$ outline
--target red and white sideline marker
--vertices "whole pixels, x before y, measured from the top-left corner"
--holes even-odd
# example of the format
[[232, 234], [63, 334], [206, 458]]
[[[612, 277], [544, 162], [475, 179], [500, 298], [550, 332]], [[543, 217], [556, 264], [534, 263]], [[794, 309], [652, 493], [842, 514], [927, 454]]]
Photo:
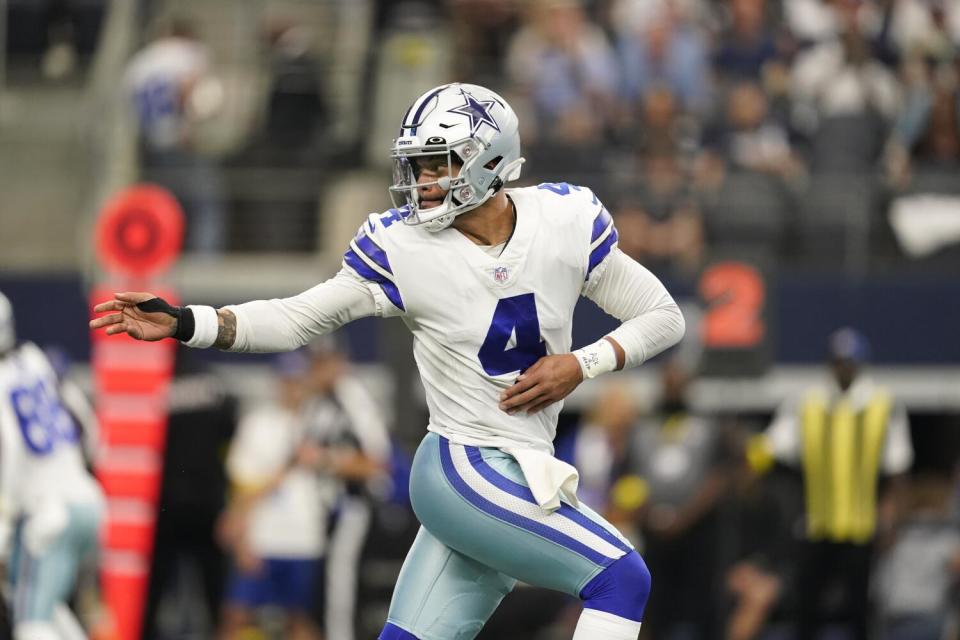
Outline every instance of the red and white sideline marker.
[[[100, 424], [103, 447], [95, 471], [107, 497], [107, 515], [102, 534], [101, 578], [104, 599], [113, 619], [118, 640], [137, 640], [141, 635], [142, 618], [147, 589], [161, 479], [167, 420], [167, 395], [173, 373], [176, 345], [175, 341], [139, 342], [124, 334], [109, 336], [99, 329], [91, 333], [95, 405]], [[95, 304], [113, 298], [114, 292], [150, 290], [176, 306], [179, 296], [164, 281], [164, 275], [180, 254], [184, 222], [179, 204], [169, 192], [154, 185], [138, 185], [120, 192], [105, 205], [95, 230], [97, 254], [106, 276], [91, 289], [90, 315]]]

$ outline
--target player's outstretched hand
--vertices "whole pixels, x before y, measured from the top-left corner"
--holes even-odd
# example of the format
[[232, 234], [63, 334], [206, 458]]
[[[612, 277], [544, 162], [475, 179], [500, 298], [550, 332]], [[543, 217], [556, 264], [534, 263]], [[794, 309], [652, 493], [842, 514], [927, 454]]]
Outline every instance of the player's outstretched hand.
[[513, 385], [501, 393], [499, 407], [511, 415], [521, 411], [530, 415], [534, 414], [548, 406], [565, 398], [582, 382], [582, 371], [576, 356], [570, 354], [547, 355], [541, 358], [519, 376]]
[[[162, 301], [155, 294], [143, 292], [124, 292], [114, 294], [114, 299], [96, 305], [94, 309], [95, 313], [113, 312], [90, 321], [89, 326], [94, 329], [105, 328], [108, 335], [126, 333], [137, 340], [154, 341], [175, 335], [177, 318], [166, 311], [156, 309], [161, 305], [141, 305], [141, 303], [152, 300]], [[164, 301], [163, 306], [170, 307]]]

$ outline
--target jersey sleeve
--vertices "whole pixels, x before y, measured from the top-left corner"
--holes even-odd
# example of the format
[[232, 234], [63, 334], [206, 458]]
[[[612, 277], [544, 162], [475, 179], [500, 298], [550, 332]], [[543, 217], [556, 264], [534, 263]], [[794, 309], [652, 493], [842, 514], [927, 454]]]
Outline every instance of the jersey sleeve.
[[406, 311], [404, 304], [388, 254], [385, 230], [379, 214], [371, 214], [350, 243], [343, 256], [343, 266], [346, 272], [355, 276], [366, 285], [374, 297], [379, 315], [386, 317], [400, 315]]
[[587, 188], [580, 188], [580, 197], [582, 201], [581, 226], [587, 227], [582, 233], [582, 242], [589, 240], [586, 252], [584, 283], [585, 289], [594, 285], [605, 270], [609, 258], [618, 244], [619, 236], [612, 217], [610, 213], [595, 194]]

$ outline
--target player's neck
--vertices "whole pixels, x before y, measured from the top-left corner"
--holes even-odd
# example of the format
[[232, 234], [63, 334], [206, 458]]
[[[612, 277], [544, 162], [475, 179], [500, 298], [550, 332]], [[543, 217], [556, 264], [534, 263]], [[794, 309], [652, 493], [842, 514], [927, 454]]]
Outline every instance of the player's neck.
[[482, 205], [471, 211], [457, 217], [451, 226], [477, 245], [486, 246], [494, 246], [507, 242], [512, 235], [516, 221], [514, 205], [502, 190]]

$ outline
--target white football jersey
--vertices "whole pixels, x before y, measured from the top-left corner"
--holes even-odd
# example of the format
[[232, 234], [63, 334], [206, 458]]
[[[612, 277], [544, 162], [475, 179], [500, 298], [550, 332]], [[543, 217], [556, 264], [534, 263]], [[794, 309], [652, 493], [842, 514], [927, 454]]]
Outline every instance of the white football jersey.
[[29, 513], [53, 501], [72, 504], [101, 503], [102, 495], [98, 484], [86, 469], [78, 427], [74, 419], [64, 407], [59, 394], [57, 377], [44, 353], [35, 344], [25, 343], [0, 362], [0, 449], [2, 454], [4, 493], [22, 512]]
[[369, 216], [343, 257], [346, 269], [364, 281], [375, 297], [381, 316], [400, 315], [414, 335], [414, 352], [424, 387], [430, 415], [428, 429], [463, 445], [533, 448], [552, 453], [557, 419], [563, 403], [556, 403], [534, 415], [515, 414], [511, 416], [498, 408], [500, 393], [515, 382], [518, 375], [544, 355], [570, 352], [574, 308], [585, 287], [602, 272], [605, 260], [617, 244], [617, 233], [610, 215], [590, 190], [559, 182], [505, 191], [517, 208], [516, 229], [501, 255], [495, 257], [451, 227], [436, 233], [404, 223], [405, 208]]

